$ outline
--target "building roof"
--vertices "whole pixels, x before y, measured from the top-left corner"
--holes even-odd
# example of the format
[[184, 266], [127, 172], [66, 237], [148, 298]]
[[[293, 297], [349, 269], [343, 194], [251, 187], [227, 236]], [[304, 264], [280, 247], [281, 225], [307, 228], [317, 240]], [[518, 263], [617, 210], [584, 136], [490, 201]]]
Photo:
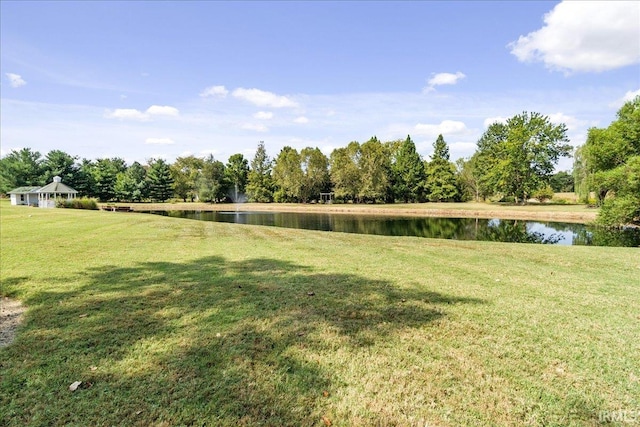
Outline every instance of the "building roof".
[[53, 181], [55, 182], [50, 183], [43, 187], [38, 189], [36, 192], [39, 193], [56, 193], [65, 194], [78, 193], [78, 191], [66, 185], [61, 182], [57, 182]]
[[9, 192], [8, 194], [23, 194], [32, 193], [37, 194], [39, 189], [42, 187], [28, 186], [24, 186], [15, 189]]

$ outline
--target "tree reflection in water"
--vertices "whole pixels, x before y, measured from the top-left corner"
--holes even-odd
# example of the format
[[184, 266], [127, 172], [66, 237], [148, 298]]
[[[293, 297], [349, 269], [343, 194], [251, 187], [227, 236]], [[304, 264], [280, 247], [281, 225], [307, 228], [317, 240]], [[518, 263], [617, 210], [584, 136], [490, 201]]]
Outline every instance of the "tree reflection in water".
[[617, 246], [636, 247], [640, 246], [640, 229], [605, 229], [578, 224], [493, 219], [410, 217], [396, 217], [368, 215], [307, 213], [279, 212], [244, 212], [240, 211], [222, 212], [188, 211], [152, 211], [148, 212], [172, 217], [221, 222], [340, 232], [397, 236], [410, 236], [462, 240], [472, 240], [526, 243], [577, 245]]

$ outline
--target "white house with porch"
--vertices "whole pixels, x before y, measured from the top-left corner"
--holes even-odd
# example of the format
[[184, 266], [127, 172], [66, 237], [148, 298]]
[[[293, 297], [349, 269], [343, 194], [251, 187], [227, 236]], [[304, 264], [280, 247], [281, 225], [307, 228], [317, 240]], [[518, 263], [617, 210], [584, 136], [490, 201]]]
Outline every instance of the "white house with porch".
[[64, 184], [59, 176], [55, 176], [52, 182], [43, 187], [20, 187], [13, 190], [8, 193], [11, 199], [11, 205], [22, 205], [37, 206], [43, 208], [51, 208], [55, 207], [56, 199], [61, 199], [71, 200], [77, 197], [78, 191]]

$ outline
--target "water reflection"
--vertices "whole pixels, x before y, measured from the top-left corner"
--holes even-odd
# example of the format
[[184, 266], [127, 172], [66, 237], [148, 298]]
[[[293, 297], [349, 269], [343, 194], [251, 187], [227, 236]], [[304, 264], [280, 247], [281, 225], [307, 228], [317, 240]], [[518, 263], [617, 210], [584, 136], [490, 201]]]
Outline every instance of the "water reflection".
[[608, 230], [578, 224], [513, 220], [457, 218], [394, 217], [365, 215], [277, 212], [240, 212], [182, 211], [151, 211], [151, 213], [180, 218], [232, 223], [352, 233], [398, 236], [410, 236], [447, 239], [571, 245], [623, 246], [636, 247], [640, 246], [640, 229]]

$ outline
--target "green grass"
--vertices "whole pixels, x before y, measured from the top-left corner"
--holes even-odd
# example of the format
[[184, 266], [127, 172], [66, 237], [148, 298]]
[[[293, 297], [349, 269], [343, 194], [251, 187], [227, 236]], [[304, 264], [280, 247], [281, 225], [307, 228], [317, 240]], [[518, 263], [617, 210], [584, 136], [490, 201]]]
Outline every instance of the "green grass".
[[[208, 425], [323, 426], [327, 419], [334, 426], [399, 426], [598, 425], [601, 411], [640, 411], [640, 251], [633, 248], [569, 247], [366, 236], [182, 220], [148, 215], [59, 209], [51, 210], [0, 205], [1, 293], [21, 300], [29, 308], [16, 342], [0, 350], [0, 426], [37, 425]], [[73, 381], [84, 381], [74, 393], [67, 388]]]

